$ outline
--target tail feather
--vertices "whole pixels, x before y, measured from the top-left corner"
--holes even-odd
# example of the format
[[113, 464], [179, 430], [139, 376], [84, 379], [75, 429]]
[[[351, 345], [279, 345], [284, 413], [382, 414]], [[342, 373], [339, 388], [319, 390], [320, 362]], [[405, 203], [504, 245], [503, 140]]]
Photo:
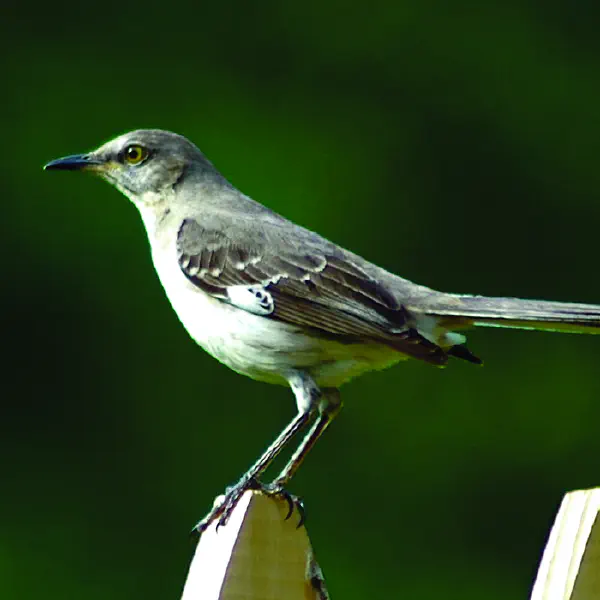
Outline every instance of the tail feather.
[[600, 334], [600, 306], [596, 305], [560, 302], [477, 296], [453, 295], [443, 295], [438, 298], [432, 298], [420, 309], [428, 315], [440, 318], [451, 327], [467, 327], [473, 325], [495, 327], [542, 330], [560, 332], [592, 334]]

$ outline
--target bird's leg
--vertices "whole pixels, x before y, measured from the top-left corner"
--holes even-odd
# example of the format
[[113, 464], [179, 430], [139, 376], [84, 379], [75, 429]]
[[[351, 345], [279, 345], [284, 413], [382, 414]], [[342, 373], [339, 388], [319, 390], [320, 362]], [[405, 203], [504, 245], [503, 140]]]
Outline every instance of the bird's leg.
[[283, 495], [289, 504], [288, 518], [292, 515], [294, 507], [298, 508], [300, 514], [299, 527], [304, 523], [305, 515], [303, 503], [299, 498], [288, 493], [284, 489], [295, 474], [309, 452], [325, 430], [337, 415], [342, 407], [339, 391], [333, 387], [329, 389], [324, 390], [318, 404], [319, 415], [311, 428], [279, 475], [274, 479], [272, 483], [264, 487], [264, 491], [269, 493]]
[[314, 424], [306, 435], [289, 461], [278, 476], [270, 485], [276, 488], [284, 488], [295, 474], [308, 453], [325, 430], [337, 415], [342, 407], [339, 390], [332, 388], [324, 390], [318, 405], [319, 414]]
[[[212, 509], [193, 529], [199, 532], [204, 531], [215, 519], [219, 519], [219, 526], [225, 525], [231, 513], [246, 490], [262, 488], [258, 479], [289, 442], [294, 435], [305, 427], [314, 413], [318, 410], [321, 392], [311, 377], [304, 373], [294, 371], [288, 378], [289, 383], [295, 395], [298, 408], [298, 413], [294, 418], [269, 447], [241, 478], [236, 484], [228, 488], [223, 496], [216, 501]], [[277, 493], [282, 493], [279, 489]]]

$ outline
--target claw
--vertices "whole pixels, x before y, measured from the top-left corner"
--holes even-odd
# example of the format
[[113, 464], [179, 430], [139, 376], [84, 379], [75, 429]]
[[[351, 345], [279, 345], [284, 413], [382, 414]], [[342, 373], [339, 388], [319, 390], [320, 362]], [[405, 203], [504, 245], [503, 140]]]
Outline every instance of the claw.
[[300, 517], [297, 525], [296, 528], [299, 529], [303, 526], [306, 520], [306, 509], [304, 503], [301, 499], [297, 498], [297, 502], [296, 506]]
[[281, 494], [284, 499], [288, 504], [288, 512], [285, 518], [286, 522], [291, 517], [294, 511], [295, 506], [294, 501], [292, 497], [289, 493], [282, 490]]
[[268, 495], [281, 497], [288, 503], [288, 511], [285, 517], [285, 520], [289, 520], [292, 516], [296, 508], [300, 516], [299, 522], [296, 527], [299, 528], [304, 524], [306, 517], [306, 510], [303, 501], [298, 497], [289, 492], [276, 483], [262, 486], [261, 490]]

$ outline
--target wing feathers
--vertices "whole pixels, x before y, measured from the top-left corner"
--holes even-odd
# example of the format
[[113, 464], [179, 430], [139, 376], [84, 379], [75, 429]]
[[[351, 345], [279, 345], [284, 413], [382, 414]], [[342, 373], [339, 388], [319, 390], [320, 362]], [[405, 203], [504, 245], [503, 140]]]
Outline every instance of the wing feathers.
[[[302, 327], [309, 327], [326, 336], [334, 336], [338, 341], [351, 343], [368, 339], [391, 346], [401, 352], [435, 364], [445, 364], [448, 355], [440, 348], [419, 335], [408, 323], [408, 314], [389, 290], [348, 259], [332, 254], [306, 253], [286, 251], [277, 255], [264, 245], [229, 239], [225, 233], [205, 230], [195, 220], [185, 220], [180, 228], [177, 243], [179, 265], [187, 278], [206, 293], [238, 305], [229, 295], [228, 289], [244, 285], [261, 288], [273, 297], [273, 310], [264, 318], [273, 318]], [[250, 310], [245, 305], [239, 308]]]

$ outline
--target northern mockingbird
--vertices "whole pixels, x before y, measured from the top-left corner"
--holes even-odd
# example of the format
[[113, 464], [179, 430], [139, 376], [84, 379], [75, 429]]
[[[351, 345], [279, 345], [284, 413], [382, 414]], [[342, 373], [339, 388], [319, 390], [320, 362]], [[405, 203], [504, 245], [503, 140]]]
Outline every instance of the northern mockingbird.
[[[147, 231], [155, 268], [174, 310], [192, 338], [210, 354], [234, 370], [259, 381], [291, 386], [299, 412], [237, 484], [229, 488], [197, 527], [201, 531], [216, 519], [223, 525], [245, 489], [260, 487], [269, 493], [287, 496], [292, 511], [295, 499], [283, 490], [304, 458], [341, 408], [338, 388], [350, 379], [373, 369], [381, 369], [411, 357], [441, 367], [453, 356], [479, 365], [482, 361], [467, 349], [464, 336], [454, 331], [478, 325], [600, 334], [600, 306], [441, 293], [396, 276], [283, 217], [241, 193], [220, 174], [193, 143], [174, 133], [158, 130], [138, 130], [123, 135], [86, 154], [73, 155], [50, 162], [44, 169], [91, 171], [114, 185], [137, 206]], [[259, 483], [260, 476], [296, 433], [306, 428], [312, 420], [312, 426], [279, 476], [269, 486]]]

